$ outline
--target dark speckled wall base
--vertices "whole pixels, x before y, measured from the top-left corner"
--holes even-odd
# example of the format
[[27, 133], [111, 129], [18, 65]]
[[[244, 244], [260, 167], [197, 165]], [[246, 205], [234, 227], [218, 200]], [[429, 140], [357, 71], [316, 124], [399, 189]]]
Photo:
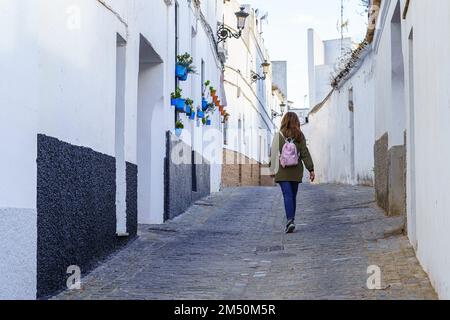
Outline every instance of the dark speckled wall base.
[[135, 235], [137, 215], [136, 204], [136, 195], [137, 168], [132, 165], [127, 165], [127, 181], [131, 183], [127, 191], [127, 223], [131, 237], [120, 238], [116, 237], [116, 212], [115, 203], [116, 181], [116, 166], [114, 157], [102, 154], [88, 148], [74, 146], [54, 138], [43, 135], [38, 135], [37, 183], [37, 209], [38, 213], [37, 226], [38, 235], [37, 244], [37, 294], [38, 298], [46, 297], [65, 288], [68, 276], [66, 272], [69, 265], [76, 265], [80, 267], [83, 274], [92, 269], [98, 261], [106, 257], [119, 247], [127, 243]]
[[130, 235], [134, 237], [137, 233], [138, 219], [138, 204], [137, 206], [138, 198], [138, 192], [137, 194], [138, 186], [138, 169], [137, 165], [130, 163], [126, 163], [126, 182], [127, 186], [126, 191], [126, 199], [127, 221], [127, 231]]
[[[191, 164], [192, 160], [192, 151], [191, 147], [175, 137], [170, 131], [166, 133], [166, 149], [165, 170], [164, 174], [165, 180], [165, 220], [170, 220], [178, 216], [191, 206], [193, 202], [210, 194], [210, 166], [204, 158], [202, 164], [197, 164], [194, 171]], [[176, 164], [171, 161], [172, 156], [177, 156], [188, 161], [177, 161], [181, 164]], [[193, 182], [192, 184], [193, 173], [196, 173], [196, 191], [193, 191]], [[179, 150], [179, 154], [172, 154], [173, 149]]]

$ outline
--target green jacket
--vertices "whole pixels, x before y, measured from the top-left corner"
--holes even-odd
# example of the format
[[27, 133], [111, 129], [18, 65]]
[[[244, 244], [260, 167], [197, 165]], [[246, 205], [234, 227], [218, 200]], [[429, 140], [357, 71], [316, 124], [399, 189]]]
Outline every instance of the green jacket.
[[272, 145], [271, 154], [271, 160], [270, 164], [271, 168], [271, 172], [275, 174], [275, 180], [277, 183], [282, 182], [299, 182], [301, 183], [303, 179], [304, 165], [310, 173], [314, 171], [314, 166], [312, 158], [308, 149], [305, 137], [302, 132], [302, 138], [300, 142], [295, 142], [297, 149], [300, 153], [299, 164], [294, 167], [283, 168], [280, 164], [279, 157], [281, 153], [283, 147], [285, 143], [285, 138], [279, 133], [275, 135]]

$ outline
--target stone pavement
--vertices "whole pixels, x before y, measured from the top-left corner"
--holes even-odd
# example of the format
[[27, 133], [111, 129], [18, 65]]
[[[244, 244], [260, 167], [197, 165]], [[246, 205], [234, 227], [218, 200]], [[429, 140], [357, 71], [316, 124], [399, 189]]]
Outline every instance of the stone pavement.
[[[297, 224], [297, 232], [291, 235], [284, 235], [284, 213], [281, 194], [277, 188], [244, 188], [228, 189], [198, 202], [183, 215], [162, 226], [141, 226], [138, 239], [103, 263], [82, 280], [82, 291], [65, 291], [54, 299], [437, 299], [436, 295], [426, 275], [420, 266], [406, 237], [400, 234], [403, 221], [399, 218], [388, 218], [375, 206], [373, 188], [335, 185], [305, 185], [300, 188]], [[366, 285], [368, 277], [367, 270], [370, 265], [380, 266], [382, 276], [381, 290], [369, 290]]]

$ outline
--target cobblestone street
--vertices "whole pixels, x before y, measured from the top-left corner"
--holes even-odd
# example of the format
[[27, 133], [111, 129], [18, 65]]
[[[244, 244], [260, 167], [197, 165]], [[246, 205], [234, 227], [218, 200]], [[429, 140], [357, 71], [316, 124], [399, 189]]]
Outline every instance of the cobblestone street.
[[[82, 290], [62, 292], [56, 299], [437, 299], [436, 295], [425, 273], [421, 268], [406, 237], [401, 234], [403, 222], [400, 218], [388, 218], [375, 206], [373, 188], [330, 185], [304, 185], [300, 187], [296, 234], [284, 235], [284, 213], [281, 193], [278, 188], [251, 188], [229, 189], [199, 201], [182, 216], [162, 226], [140, 226], [139, 238], [127, 247], [110, 258], [82, 279]], [[382, 273], [382, 290], [368, 290], [366, 284], [368, 277], [367, 270], [370, 265], [380, 266]]]

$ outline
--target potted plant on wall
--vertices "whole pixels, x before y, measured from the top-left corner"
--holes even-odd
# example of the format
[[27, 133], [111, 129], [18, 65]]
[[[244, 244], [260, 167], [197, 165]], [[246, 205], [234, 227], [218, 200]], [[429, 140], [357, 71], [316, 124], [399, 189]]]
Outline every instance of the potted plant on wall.
[[171, 93], [171, 104], [172, 106], [176, 106], [178, 102], [178, 99], [181, 99], [182, 95], [182, 88], [181, 90], [178, 86], [175, 91]]
[[202, 98], [202, 110], [205, 111], [207, 110], [209, 105], [208, 101], [204, 98]]
[[187, 115], [191, 115], [190, 114], [192, 111], [192, 107], [194, 103], [193, 100], [188, 98], [187, 100], [186, 98], [185, 104], [186, 106], [185, 111]]
[[208, 79], [204, 84], [204, 86], [202, 94], [202, 109], [205, 110], [207, 109], [208, 104], [208, 100], [206, 98], [206, 93], [207, 89], [209, 86], [210, 85], [210, 81]]
[[176, 75], [180, 81], [186, 81], [188, 76], [190, 73], [194, 73], [196, 72], [195, 67], [193, 64], [193, 59], [190, 54], [186, 52], [185, 54], [177, 56], [176, 73]]
[[181, 120], [177, 120], [175, 127], [175, 135], [178, 137], [180, 137], [182, 133], [183, 128], [184, 130], [184, 125], [182, 121]]
[[217, 92], [215, 88], [211, 86], [210, 89], [211, 98], [212, 96], [214, 100], [215, 95], [216, 97], [216, 92]]
[[203, 119], [205, 116], [204, 111], [203, 111], [199, 108], [197, 111], [197, 116], [199, 119]]
[[207, 101], [207, 103], [202, 105], [202, 111], [207, 112], [211, 111], [214, 106], [214, 104], [212, 103], [208, 103]]
[[207, 116], [202, 119], [203, 126], [204, 125], [210, 126], [211, 124], [212, 123], [210, 118], [208, 114]]
[[185, 106], [185, 99], [182, 98], [182, 88], [181, 90], [178, 86], [175, 91], [171, 93], [171, 105], [175, 107], [177, 111], [184, 112]]

